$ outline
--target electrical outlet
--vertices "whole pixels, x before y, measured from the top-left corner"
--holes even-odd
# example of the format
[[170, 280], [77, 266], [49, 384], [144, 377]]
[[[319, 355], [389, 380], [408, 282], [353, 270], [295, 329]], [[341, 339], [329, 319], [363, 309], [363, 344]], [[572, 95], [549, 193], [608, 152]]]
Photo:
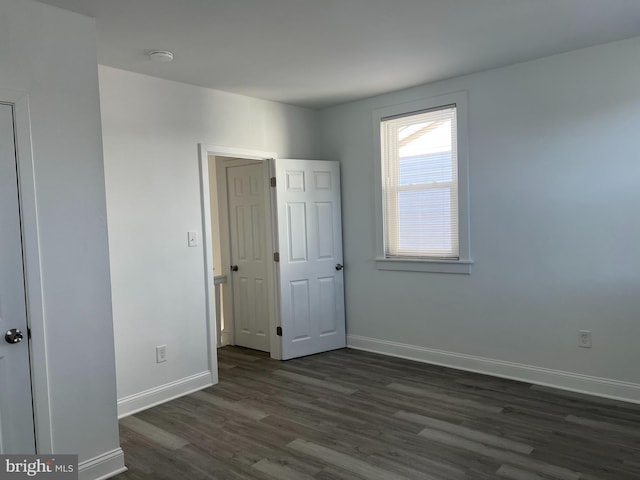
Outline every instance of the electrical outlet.
[[591, 348], [592, 346], [592, 332], [588, 330], [579, 330], [578, 345], [579, 347], [586, 348]]
[[167, 361], [167, 358], [166, 345], [160, 345], [156, 347], [156, 363], [162, 363]]

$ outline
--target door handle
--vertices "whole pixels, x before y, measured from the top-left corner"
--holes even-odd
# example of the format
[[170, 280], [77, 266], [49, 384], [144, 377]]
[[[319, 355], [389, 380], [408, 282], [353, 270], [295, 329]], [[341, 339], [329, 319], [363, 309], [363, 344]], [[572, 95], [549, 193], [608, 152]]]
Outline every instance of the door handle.
[[230, 267], [232, 272], [237, 272], [239, 268], [238, 265], [231, 265], [231, 267]]
[[6, 332], [5, 337], [5, 341], [10, 344], [14, 344], [19, 343], [23, 340], [23, 333], [18, 329], [11, 329]]
[[335, 269], [338, 271], [342, 270], [345, 267], [342, 264], [338, 263], [337, 265], [336, 263]]

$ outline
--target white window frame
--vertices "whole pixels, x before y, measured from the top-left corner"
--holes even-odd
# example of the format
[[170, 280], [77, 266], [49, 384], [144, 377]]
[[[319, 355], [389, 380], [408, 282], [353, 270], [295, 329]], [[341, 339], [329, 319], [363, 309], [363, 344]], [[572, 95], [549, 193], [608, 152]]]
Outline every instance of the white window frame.
[[[373, 125], [376, 168], [375, 167], [376, 193], [376, 256], [375, 260], [376, 268], [383, 270], [414, 271], [421, 272], [470, 274], [473, 263], [470, 252], [469, 223], [469, 193], [468, 130], [467, 91], [462, 91], [448, 94], [375, 109], [373, 113]], [[458, 208], [459, 259], [419, 258], [386, 258], [384, 240], [385, 237], [384, 202], [382, 187], [382, 159], [380, 126], [383, 119], [396, 116], [410, 115], [433, 109], [443, 108], [452, 105], [456, 105], [457, 127]]]

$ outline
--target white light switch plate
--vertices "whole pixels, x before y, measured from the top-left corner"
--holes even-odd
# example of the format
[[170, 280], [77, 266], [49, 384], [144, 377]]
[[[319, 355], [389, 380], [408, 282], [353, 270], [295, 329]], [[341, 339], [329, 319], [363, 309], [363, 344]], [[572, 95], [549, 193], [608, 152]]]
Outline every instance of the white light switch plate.
[[196, 247], [198, 244], [198, 239], [197, 232], [193, 231], [189, 231], [188, 234], [188, 246], [191, 247]]

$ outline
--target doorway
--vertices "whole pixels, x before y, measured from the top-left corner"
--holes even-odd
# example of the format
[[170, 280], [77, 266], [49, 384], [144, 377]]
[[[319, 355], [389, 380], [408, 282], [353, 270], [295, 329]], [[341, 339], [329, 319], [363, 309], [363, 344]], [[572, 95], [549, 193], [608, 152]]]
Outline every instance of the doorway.
[[231, 311], [233, 344], [271, 353], [271, 334], [270, 322], [273, 316], [273, 266], [271, 234], [271, 216], [268, 186], [269, 182], [268, 162], [237, 158], [216, 157], [217, 184], [218, 190], [218, 214], [220, 235], [229, 245], [221, 251], [221, 265], [229, 265], [227, 272], [231, 296], [227, 301], [231, 308], [226, 311]]
[[31, 376], [25, 284], [25, 272], [18, 172], [14, 105], [0, 102], [0, 226], [0, 266], [0, 354], [0, 450], [0, 454], [36, 453], [33, 406], [31, 388]]
[[213, 273], [209, 291], [214, 292], [211, 311], [215, 311], [217, 346], [236, 345], [267, 352], [275, 359], [280, 359], [280, 343], [276, 333], [276, 274], [273, 260], [274, 244], [273, 231], [272, 192], [270, 187], [271, 165], [268, 159], [275, 158], [275, 153], [215, 147], [205, 148], [201, 146], [201, 174], [207, 181], [202, 183], [205, 225], [203, 225], [206, 244], [211, 247], [208, 270]]
[[[274, 154], [200, 145], [201, 187], [208, 315], [213, 328], [218, 329], [218, 346], [238, 344], [267, 351], [273, 359], [283, 360], [346, 347], [346, 339], [340, 186], [340, 164], [334, 161], [281, 159]], [[267, 309], [268, 329], [256, 320], [255, 311], [263, 312]], [[259, 268], [239, 264], [248, 257], [259, 260]], [[258, 244], [263, 237], [266, 253]], [[214, 291], [216, 313], [212, 316]], [[266, 302], [260, 296], [266, 291]], [[251, 183], [262, 182], [260, 186]]]

